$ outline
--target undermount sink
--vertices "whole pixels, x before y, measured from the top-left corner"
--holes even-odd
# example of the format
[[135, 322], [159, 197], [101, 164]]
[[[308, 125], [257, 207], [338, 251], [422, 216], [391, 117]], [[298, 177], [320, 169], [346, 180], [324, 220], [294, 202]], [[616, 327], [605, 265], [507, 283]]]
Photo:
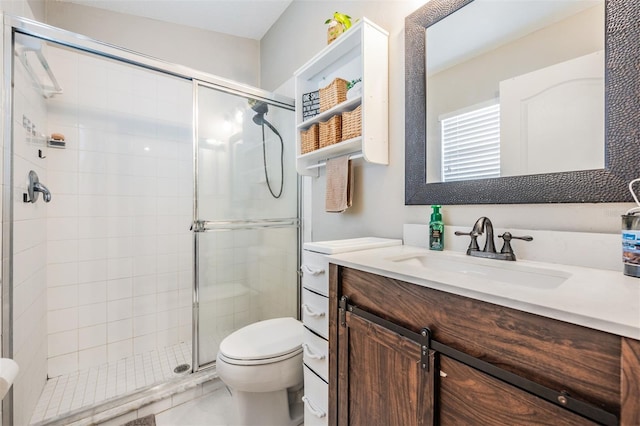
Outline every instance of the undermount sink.
[[517, 285], [540, 288], [556, 288], [571, 277], [570, 273], [564, 271], [518, 264], [514, 262], [498, 260], [478, 259], [462, 255], [442, 253], [425, 254], [421, 253], [399, 256], [386, 259], [397, 264], [415, 268], [421, 268], [425, 273], [429, 271], [438, 272], [449, 272], [471, 277]]

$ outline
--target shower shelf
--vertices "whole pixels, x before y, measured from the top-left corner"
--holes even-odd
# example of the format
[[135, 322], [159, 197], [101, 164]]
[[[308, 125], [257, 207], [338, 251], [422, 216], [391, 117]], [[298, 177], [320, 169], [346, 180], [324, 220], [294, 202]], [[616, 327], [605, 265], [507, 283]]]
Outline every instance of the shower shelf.
[[[294, 73], [296, 97], [296, 164], [297, 172], [302, 175], [317, 176], [319, 168], [326, 164], [326, 160], [343, 155], [350, 154], [352, 158], [361, 158], [368, 163], [388, 165], [388, 32], [366, 18], [362, 18], [359, 22], [323, 49], [304, 65]], [[361, 136], [347, 140], [303, 154], [301, 152], [301, 131], [308, 129], [311, 125], [328, 120], [335, 115], [354, 110], [358, 105], [362, 107], [362, 127]], [[362, 95], [347, 100], [309, 119], [304, 120], [301, 101], [303, 94], [315, 91], [326, 86], [337, 77], [349, 80], [362, 79]]]

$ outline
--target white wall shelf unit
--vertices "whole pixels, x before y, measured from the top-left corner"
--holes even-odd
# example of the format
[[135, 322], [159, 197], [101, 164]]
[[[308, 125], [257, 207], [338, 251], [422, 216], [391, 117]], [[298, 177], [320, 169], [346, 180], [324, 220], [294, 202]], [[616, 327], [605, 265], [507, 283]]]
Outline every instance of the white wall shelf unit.
[[[353, 154], [352, 159], [361, 157], [367, 162], [388, 165], [388, 32], [378, 26], [366, 18], [362, 19], [325, 48], [294, 73], [296, 98], [296, 164], [298, 173], [304, 175], [317, 176], [317, 168], [323, 166], [327, 159], [347, 154]], [[362, 106], [362, 135], [301, 155], [301, 139], [300, 132], [317, 123], [324, 122], [333, 116]], [[312, 92], [327, 86], [337, 77], [350, 81], [361, 78], [361, 95], [348, 97], [346, 101], [313, 117], [303, 120], [302, 101], [303, 94]]]

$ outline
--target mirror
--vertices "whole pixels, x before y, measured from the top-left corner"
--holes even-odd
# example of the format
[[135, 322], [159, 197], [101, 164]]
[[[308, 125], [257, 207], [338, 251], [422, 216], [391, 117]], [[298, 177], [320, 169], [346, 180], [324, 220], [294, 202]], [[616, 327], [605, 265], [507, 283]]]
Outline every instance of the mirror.
[[[604, 168], [604, 0], [511, 1], [477, 0], [426, 29], [427, 117], [427, 183], [485, 178]], [[459, 28], [464, 28], [464, 37], [460, 37]], [[547, 155], [554, 150], [558, 155]]]
[[[640, 31], [637, 24], [640, 13], [638, 5], [606, 0], [603, 7], [590, 0], [569, 2], [583, 10], [556, 10], [553, 19], [531, 31], [516, 29], [524, 21], [515, 15], [506, 20], [504, 13], [525, 8], [525, 4], [556, 6], [567, 2], [529, 1], [507, 2], [499, 0], [432, 0], [405, 19], [405, 115], [406, 121], [405, 204], [467, 204], [630, 201], [626, 183], [640, 175], [638, 73], [633, 71], [640, 55], [633, 46]], [[441, 127], [451, 117], [493, 105], [499, 105], [493, 115], [510, 123], [499, 123], [498, 162], [496, 177], [472, 176], [473, 180], [458, 180], [455, 176], [443, 182], [443, 154], [440, 143]], [[496, 49], [508, 50], [510, 42], [492, 40], [479, 55], [477, 49], [481, 36], [470, 29], [478, 20], [482, 27], [495, 27], [488, 17], [500, 17], [503, 25], [491, 35], [515, 33], [518, 44], [541, 32], [553, 32], [562, 21], [583, 18], [590, 12], [600, 24], [585, 47], [584, 32], [579, 43], [562, 36], [542, 43], [556, 52], [541, 54], [541, 46], [528, 53], [522, 46], [510, 49], [518, 54], [509, 64], [492, 69], [496, 61]], [[567, 97], [550, 96], [561, 99], [558, 104], [523, 105], [521, 91], [515, 98], [509, 85], [522, 78], [521, 87], [528, 89], [540, 78], [529, 79], [532, 75], [567, 74], [564, 70], [557, 71], [552, 68], [567, 66], [580, 71], [594, 70], [591, 74], [578, 76], [582, 86]], [[479, 68], [495, 78], [486, 84], [481, 78]], [[548, 14], [549, 9], [535, 13], [532, 8], [525, 16]], [[525, 62], [541, 64], [527, 69], [520, 67]], [[570, 127], [558, 128], [557, 123], [572, 122]], [[523, 121], [523, 110], [535, 112]], [[468, 65], [476, 61], [472, 78]], [[481, 58], [488, 55], [494, 60], [482, 63]], [[584, 95], [593, 101], [585, 108]], [[555, 87], [564, 86], [564, 82], [547, 85]], [[561, 146], [559, 141], [570, 142], [568, 146]], [[472, 8], [488, 8], [482, 13]], [[449, 72], [448, 81], [440, 77]], [[534, 139], [543, 145], [533, 145]], [[583, 122], [584, 115], [592, 118]], [[573, 161], [580, 157], [586, 162]]]

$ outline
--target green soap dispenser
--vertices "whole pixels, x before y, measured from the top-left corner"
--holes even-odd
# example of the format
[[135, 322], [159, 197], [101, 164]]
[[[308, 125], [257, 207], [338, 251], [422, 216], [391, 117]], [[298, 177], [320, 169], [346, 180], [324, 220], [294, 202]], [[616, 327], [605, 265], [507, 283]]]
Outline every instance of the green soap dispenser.
[[440, 212], [441, 205], [432, 205], [433, 212], [432, 212], [429, 225], [429, 249], [434, 250], [442, 251], [444, 247], [444, 224], [442, 221], [442, 216]]

